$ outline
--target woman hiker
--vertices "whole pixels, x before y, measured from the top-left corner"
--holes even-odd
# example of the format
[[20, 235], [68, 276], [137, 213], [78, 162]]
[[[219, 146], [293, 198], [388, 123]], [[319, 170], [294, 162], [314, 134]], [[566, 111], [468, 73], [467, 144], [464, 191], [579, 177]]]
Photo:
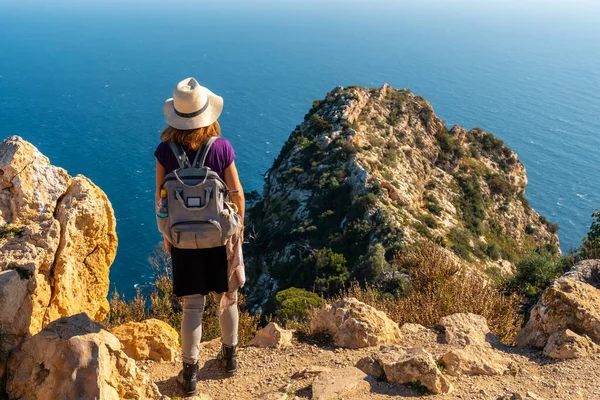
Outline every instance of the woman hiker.
[[[222, 347], [217, 357], [228, 373], [233, 373], [237, 370], [236, 357], [236, 348], [238, 340], [237, 288], [243, 286], [245, 280], [241, 250], [243, 226], [225, 246], [203, 249], [181, 249], [174, 246], [164, 237], [165, 247], [172, 257], [173, 293], [183, 298], [183, 316], [181, 326], [182, 355], [183, 367], [177, 378], [187, 396], [195, 394], [196, 390], [200, 343], [202, 330], [202, 317], [208, 293], [212, 291], [219, 306], [219, 317]], [[154, 154], [156, 158], [156, 199], [158, 203], [164, 178], [169, 173], [179, 167], [178, 161], [168, 142], [173, 142], [183, 148], [189, 160], [193, 160], [206, 138], [217, 137], [207, 153], [204, 165], [219, 175], [225, 182], [232, 193], [231, 200], [237, 207], [238, 212], [243, 222], [245, 203], [242, 188], [235, 165], [235, 153], [229, 141], [220, 136], [220, 126], [217, 120], [223, 110], [223, 99], [201, 85], [193, 78], [187, 78], [176, 85], [172, 97], [164, 102], [164, 113], [167, 125], [160, 137], [161, 141]]]

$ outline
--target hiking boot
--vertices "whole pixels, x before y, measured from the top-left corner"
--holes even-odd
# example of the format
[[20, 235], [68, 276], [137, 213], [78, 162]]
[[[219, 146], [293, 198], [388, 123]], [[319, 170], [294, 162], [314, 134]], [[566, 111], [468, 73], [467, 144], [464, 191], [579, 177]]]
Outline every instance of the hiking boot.
[[217, 360], [219, 360], [221, 365], [222, 365], [227, 373], [235, 373], [237, 370], [237, 363], [236, 359], [237, 357], [236, 350], [236, 346], [227, 346], [223, 344], [217, 356]]
[[193, 364], [189, 364], [184, 362], [183, 365], [183, 369], [179, 373], [177, 377], [177, 381], [182, 387], [184, 393], [188, 396], [192, 396], [196, 394], [197, 379], [197, 375], [199, 367], [197, 363]]

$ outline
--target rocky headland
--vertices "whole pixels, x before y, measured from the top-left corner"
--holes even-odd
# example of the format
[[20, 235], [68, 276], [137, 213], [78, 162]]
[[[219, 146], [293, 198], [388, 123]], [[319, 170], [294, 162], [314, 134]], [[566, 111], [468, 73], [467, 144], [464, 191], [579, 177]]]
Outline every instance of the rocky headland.
[[251, 284], [251, 300], [263, 306], [271, 293], [293, 286], [328, 294], [336, 293], [347, 281], [372, 282], [382, 288], [394, 290], [402, 286], [405, 276], [401, 265], [394, 262], [396, 256], [411, 245], [427, 239], [445, 248], [478, 271], [499, 275], [512, 275], [517, 261], [533, 250], [542, 247], [553, 253], [559, 252], [556, 227], [532, 209], [524, 197], [527, 181], [525, 169], [515, 154], [493, 135], [476, 128], [469, 131], [459, 126], [448, 129], [427, 101], [407, 90], [400, 90], [384, 85], [380, 90], [357, 87], [335, 88], [321, 101], [316, 101], [302, 123], [292, 133], [266, 176], [263, 194], [249, 210], [246, 226], [250, 242], [245, 251]]
[[[239, 348], [240, 372], [227, 377], [217, 365], [218, 339], [202, 343], [198, 399], [381, 399], [419, 397], [453, 399], [600, 399], [600, 260], [586, 260], [547, 283], [522, 327], [519, 316], [516, 336], [499, 337], [499, 320], [491, 321], [458, 303], [428, 325], [398, 322], [393, 302], [409, 294], [414, 272], [409, 271], [402, 254], [415, 254], [414, 248], [430, 249], [437, 262], [417, 278], [426, 280], [437, 266], [456, 275], [450, 284], [465, 280], [468, 285], [481, 285], [472, 293], [518, 304], [495, 287], [494, 278], [514, 276], [520, 262], [530, 253], [559, 255], [556, 227], [530, 208], [523, 196], [527, 181], [524, 168], [515, 154], [490, 134], [477, 129], [447, 128], [424, 99], [386, 85], [380, 89], [337, 88], [312, 106], [303, 123], [295, 129], [266, 177], [264, 194], [255, 200], [246, 222], [249, 305], [267, 312], [282, 289], [292, 286], [316, 291], [322, 298], [298, 289], [277, 297], [277, 302], [289, 301], [288, 315], [279, 310], [262, 330], [242, 318], [243, 337], [255, 336]], [[72, 177], [54, 165], [31, 144], [13, 135], [0, 143], [0, 399], [163, 399], [180, 397], [175, 378], [181, 366], [178, 331], [172, 326], [155, 318], [161, 313], [141, 314], [119, 326], [109, 323], [108, 276], [117, 248], [114, 212], [104, 192], [83, 176]], [[353, 281], [371, 285], [378, 294], [355, 299], [339, 289]], [[207, 333], [215, 325], [216, 316], [204, 315]], [[169, 297], [152, 297], [152, 301], [171, 307]], [[439, 294], [422, 293], [420, 303]], [[416, 312], [433, 312], [425, 306]], [[451, 295], [444, 303], [456, 301]]]

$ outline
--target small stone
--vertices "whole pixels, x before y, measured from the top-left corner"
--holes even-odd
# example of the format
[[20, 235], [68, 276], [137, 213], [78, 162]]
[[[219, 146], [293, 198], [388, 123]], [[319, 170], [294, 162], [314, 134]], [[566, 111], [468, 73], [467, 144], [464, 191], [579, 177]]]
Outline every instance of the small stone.
[[[380, 346], [379, 351], [371, 356], [372, 360], [375, 360], [383, 370], [383, 374], [389, 382], [402, 384], [409, 383], [419, 383], [424, 386], [432, 392], [438, 394], [451, 392], [453, 387], [446, 377], [440, 372], [436, 365], [432, 356], [428, 352], [421, 348], [402, 348], [394, 345]], [[362, 367], [378, 373], [378, 367], [374, 363], [369, 366], [369, 359], [364, 359], [359, 362]]]
[[370, 386], [366, 379], [367, 375], [355, 367], [348, 367], [337, 369], [326, 372], [323, 372], [316, 377], [312, 385], [312, 399], [317, 400], [336, 400], [352, 394], [361, 389], [368, 389]]
[[293, 331], [281, 328], [278, 324], [272, 322], [260, 330], [256, 336], [249, 343], [250, 346], [254, 346], [262, 348], [279, 348], [291, 345]]

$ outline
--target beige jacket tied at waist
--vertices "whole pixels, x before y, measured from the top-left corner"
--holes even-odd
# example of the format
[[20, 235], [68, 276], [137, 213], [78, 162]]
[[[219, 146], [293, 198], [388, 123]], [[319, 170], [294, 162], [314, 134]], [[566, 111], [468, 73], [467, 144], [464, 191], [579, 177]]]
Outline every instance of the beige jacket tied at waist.
[[239, 230], [232, 236], [226, 245], [226, 249], [228, 264], [228, 269], [227, 273], [228, 279], [228, 291], [222, 296], [219, 307], [219, 316], [223, 310], [237, 303], [238, 297], [238, 289], [244, 286], [246, 278], [245, 277], [245, 270], [242, 250], [242, 246], [244, 238], [244, 229], [242, 224]]

